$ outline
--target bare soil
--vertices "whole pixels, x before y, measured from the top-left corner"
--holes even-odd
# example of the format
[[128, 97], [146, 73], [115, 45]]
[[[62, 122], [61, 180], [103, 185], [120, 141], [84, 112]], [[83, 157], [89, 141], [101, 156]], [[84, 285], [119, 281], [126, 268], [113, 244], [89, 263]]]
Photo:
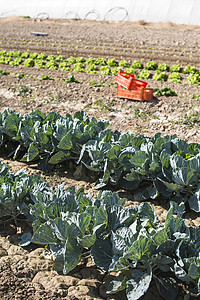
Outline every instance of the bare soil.
[[[147, 79], [148, 87], [155, 88], [169, 87], [177, 93], [178, 97], [171, 97], [161, 96], [150, 101], [138, 101], [116, 98], [117, 86], [115, 82], [115, 76], [105, 76], [97, 74], [73, 73], [75, 77], [80, 83], [67, 83], [63, 81], [71, 72], [33, 68], [27, 68], [19, 66], [0, 65], [0, 69], [9, 72], [9, 75], [0, 77], [0, 106], [1, 112], [7, 107], [23, 114], [38, 109], [46, 113], [54, 110], [62, 115], [80, 110], [85, 110], [89, 116], [110, 121], [110, 129], [125, 132], [129, 130], [136, 135], [141, 134], [152, 136], [158, 132], [171, 135], [175, 134], [179, 137], [189, 142], [200, 142], [200, 121], [199, 112], [200, 90], [199, 85], [188, 85], [186, 75], [182, 74], [182, 84], [169, 81], [164, 82]], [[125, 59], [131, 62], [137, 59], [145, 63], [150, 60], [154, 60], [158, 63], [166, 62], [169, 66], [175, 63], [180, 63], [183, 67], [190, 64], [200, 68], [199, 52], [200, 44], [200, 26], [195, 26], [155, 23], [133, 22], [107, 22], [64, 20], [36, 20], [21, 18], [2, 18], [0, 22], [0, 49], [25, 51], [61, 55], [65, 57], [73, 56], [114, 58], [118, 60]], [[113, 275], [104, 274], [96, 268], [91, 260], [81, 262], [75, 270], [66, 276], [59, 274], [53, 270], [52, 261], [44, 259], [42, 248], [38, 248], [34, 245], [23, 249], [17, 245], [21, 234], [30, 230], [27, 224], [21, 221], [17, 226], [13, 223], [0, 225], [0, 299], [126, 299], [124, 293], [110, 297], [104, 292]], [[64, 181], [67, 186], [73, 185], [83, 188], [94, 196], [98, 193], [93, 189], [94, 183], [86, 173], [85, 178], [79, 178], [78, 172], [73, 172], [64, 169], [48, 174], [44, 177], [50, 184], [56, 185]], [[7, 163], [14, 172], [22, 168], [28, 169], [30, 173], [42, 173], [33, 166], [29, 166], [20, 162], [9, 160], [2, 155], [1, 160]], [[164, 223], [167, 208], [167, 203], [154, 200], [153, 204], [160, 219]], [[200, 215], [188, 211], [185, 215], [186, 222], [193, 226], [200, 225]], [[161, 299], [153, 283], [148, 292], [142, 299], [149, 300]], [[133, 204], [133, 194], [120, 189], [119, 195], [127, 198], [127, 206]], [[55, 80], [39, 80], [40, 75], [47, 75]], [[32, 32], [46, 32], [48, 36], [35, 36]], [[22, 72], [28, 75], [21, 79], [14, 77]], [[101, 85], [96, 87], [91, 84], [93, 80]], [[183, 299], [184, 294], [180, 291], [179, 300]], [[23, 87], [28, 87], [27, 91], [23, 93]]]

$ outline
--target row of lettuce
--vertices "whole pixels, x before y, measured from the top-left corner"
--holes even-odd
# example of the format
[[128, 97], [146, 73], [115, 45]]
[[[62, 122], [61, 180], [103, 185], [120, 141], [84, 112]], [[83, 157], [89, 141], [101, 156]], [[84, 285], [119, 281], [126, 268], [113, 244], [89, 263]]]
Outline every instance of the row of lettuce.
[[28, 175], [27, 171], [21, 170], [13, 174], [5, 164], [0, 163], [0, 223], [12, 218], [17, 222], [19, 217], [25, 216], [32, 225], [32, 232], [24, 233], [21, 237], [20, 246], [28, 246], [31, 242], [40, 245], [46, 245], [45, 256], [53, 255], [55, 269], [66, 274], [73, 270], [82, 259], [91, 256], [96, 266], [105, 272], [116, 272], [116, 277], [109, 283], [107, 294], [114, 294], [125, 289], [127, 299], [136, 300], [146, 293], [153, 279], [156, 284], [161, 296], [165, 299], [177, 299], [181, 284], [185, 286], [192, 296], [200, 297], [200, 226], [192, 227], [187, 226], [183, 218], [185, 207], [183, 202], [179, 204], [171, 201], [164, 225], [161, 224], [155, 211], [151, 204], [144, 202], [138, 206], [124, 208], [125, 200], [119, 197], [115, 192], [107, 191], [100, 192], [95, 199], [81, 189], [76, 191], [74, 187], [66, 187], [60, 185], [53, 190], [39, 175]]
[[[35, 52], [33, 53], [17, 51], [12, 51], [0, 50], [0, 64], [10, 65], [17, 66], [22, 65], [26, 67], [34, 67], [46, 69], [58, 69], [63, 71], [84, 72], [96, 74], [109, 75], [117, 75], [118, 71], [123, 69], [123, 71], [134, 74], [138, 78], [143, 79], [147, 79], [151, 78], [154, 80], [166, 81], [168, 79], [173, 82], [182, 83], [182, 78], [181, 73], [188, 74], [187, 79], [189, 84], [200, 84], [200, 71], [194, 66], [188, 65], [183, 67], [179, 64], [174, 64], [169, 66], [165, 63], [161, 63], [159, 64], [154, 61], [148, 61], [145, 65], [141, 62], [137, 60], [131, 63], [124, 59], [118, 62], [115, 58], [109, 58], [106, 60], [100, 57], [96, 59], [92, 57], [87, 58], [81, 57], [71, 57], [65, 58], [62, 56], [47, 55], [46, 53], [39, 53]], [[153, 75], [151, 72], [152, 70], [156, 72]], [[167, 72], [171, 72], [168, 76]]]
[[73, 162], [74, 166], [82, 166], [82, 171], [96, 177], [95, 189], [99, 189], [111, 186], [128, 190], [134, 191], [134, 199], [138, 201], [163, 198], [178, 203], [183, 202], [189, 204], [190, 209], [200, 213], [200, 144], [196, 143], [188, 143], [174, 135], [170, 136], [166, 135], [162, 137], [160, 133], [156, 133], [152, 138], [141, 135], [135, 136], [130, 132], [121, 133], [117, 131], [114, 132], [108, 128], [109, 122], [102, 120], [98, 120], [92, 116], [91, 120], [84, 111], [79, 111], [75, 113], [73, 117], [69, 114], [62, 116], [59, 113], [51, 112], [47, 115], [39, 110], [33, 111], [28, 114], [22, 115], [18, 112], [5, 109], [0, 115], [0, 149], [10, 157], [29, 163], [38, 163], [38, 167], [46, 171], [51, 170], [56, 166], [64, 165], [68, 166], [67, 162]]

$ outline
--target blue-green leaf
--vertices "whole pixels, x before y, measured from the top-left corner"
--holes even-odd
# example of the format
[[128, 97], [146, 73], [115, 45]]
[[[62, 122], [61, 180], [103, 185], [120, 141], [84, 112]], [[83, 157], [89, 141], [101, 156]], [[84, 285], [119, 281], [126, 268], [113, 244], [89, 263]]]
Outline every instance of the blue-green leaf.
[[132, 245], [127, 251], [126, 257], [129, 259], [134, 260], [132, 261], [137, 261], [141, 260], [144, 255], [147, 256], [150, 254], [150, 249], [152, 242], [149, 238], [150, 237], [140, 235], [139, 237]]
[[65, 243], [63, 243], [59, 241], [59, 243], [55, 244], [50, 244], [49, 247], [54, 259], [54, 269], [57, 271], [63, 271], [64, 259], [65, 247]]
[[138, 299], [145, 294], [149, 287], [152, 279], [152, 271], [150, 267], [149, 266], [149, 270], [146, 272], [144, 272], [138, 269], [133, 270], [131, 279], [127, 281], [127, 286], [126, 291], [128, 300], [136, 300]]
[[73, 147], [72, 136], [71, 131], [69, 131], [61, 140], [58, 145], [58, 149], [59, 148], [63, 150], [69, 150]]
[[82, 249], [82, 247], [76, 243], [77, 242], [73, 239], [70, 240], [69, 239], [65, 246], [64, 253], [64, 262], [63, 273], [66, 274], [68, 273], [76, 267], [81, 257]]
[[164, 272], [168, 272], [172, 269], [174, 264], [174, 260], [170, 257], [166, 255], [162, 255], [158, 254], [152, 257], [151, 258], [151, 262], [157, 266], [160, 270]]
[[170, 223], [170, 220], [174, 218], [173, 216], [176, 215], [180, 218], [180, 216], [181, 218], [183, 214], [185, 209], [185, 206], [183, 202], [179, 204], [173, 201], [170, 201], [170, 205], [166, 218], [167, 221], [168, 219]]
[[32, 142], [29, 147], [28, 152], [27, 158], [27, 162], [29, 162], [33, 160], [37, 157], [39, 153], [39, 149], [38, 148], [34, 143], [35, 142]]
[[95, 203], [97, 207], [99, 207], [105, 204], [107, 206], [115, 206], [113, 205], [123, 206], [125, 203], [125, 198], [120, 198], [118, 194], [116, 192], [112, 192], [107, 190], [105, 191], [101, 191], [99, 192]]
[[49, 222], [45, 222], [47, 223], [42, 224], [33, 234], [32, 242], [38, 244], [44, 244], [42, 245], [49, 244], [56, 244], [58, 241], [58, 239], [52, 230], [51, 226], [50, 226]]
[[200, 211], [200, 184], [198, 184], [197, 188], [194, 194], [190, 197], [188, 201], [190, 208], [190, 209], [194, 210], [194, 211], [199, 213]]
[[132, 165], [135, 167], [141, 167], [143, 166], [145, 162], [148, 157], [147, 153], [144, 151], [141, 150], [137, 152], [132, 156], [131, 161]]
[[127, 227], [121, 227], [116, 230], [116, 232], [113, 232], [112, 230], [111, 236], [111, 240], [113, 252], [116, 255], [123, 256], [124, 252], [126, 252], [127, 248], [131, 246], [132, 244], [136, 239], [131, 229]]
[[75, 112], [74, 116], [74, 120], [76, 118], [80, 120], [83, 124], [84, 125], [85, 125], [89, 123], [89, 118], [87, 114], [83, 111], [78, 111], [76, 112]]
[[127, 225], [125, 226], [129, 226], [135, 219], [135, 218], [133, 214], [135, 212], [133, 208], [129, 207], [131, 208], [124, 209], [122, 206], [114, 205], [110, 208], [110, 209], [108, 213], [108, 225], [109, 229], [114, 231], [118, 228]]
[[27, 246], [31, 243], [32, 235], [29, 231], [28, 233], [24, 233], [20, 238], [21, 240], [18, 244], [18, 245], [23, 247]]
[[128, 276], [122, 275], [124, 274], [120, 274], [114, 278], [109, 284], [107, 290], [106, 294], [113, 294], [123, 290], [126, 288], [128, 279], [129, 279]]
[[159, 179], [168, 189], [174, 192], [176, 192], [183, 189], [182, 185], [171, 182], [168, 182], [164, 180], [160, 179]]
[[75, 213], [69, 217], [68, 221], [70, 222], [68, 223], [74, 224], [76, 225], [82, 235], [84, 236], [86, 232], [88, 232], [90, 224], [92, 217], [92, 216], [87, 213], [83, 213], [85, 212], [81, 213]]
[[95, 243], [96, 239], [96, 233], [89, 235], [84, 235], [82, 239], [78, 238], [77, 239], [79, 244], [84, 248], [89, 248]]
[[159, 246], [163, 243], [168, 239], [168, 236], [165, 228], [164, 228], [160, 230], [159, 230], [155, 233], [153, 237], [154, 243], [156, 246]]
[[91, 254], [92, 258], [97, 266], [101, 268], [102, 270], [107, 272], [108, 271], [113, 258], [112, 247], [112, 243], [111, 245], [110, 239], [106, 238], [108, 239], [102, 240], [98, 239], [95, 243], [91, 248]]
[[52, 230], [60, 241], [63, 242], [69, 239], [75, 239], [80, 235], [80, 231], [78, 227], [73, 223], [71, 224], [67, 221], [60, 218], [57, 218], [54, 220], [49, 221], [49, 222], [51, 225]]
[[57, 164], [61, 162], [66, 160], [66, 159], [70, 157], [70, 152], [68, 151], [58, 151], [60, 152], [56, 152], [51, 158], [48, 162], [48, 163], [53, 164]]
[[46, 145], [49, 141], [49, 137], [46, 135], [48, 134], [42, 131], [38, 131], [40, 132], [36, 132], [35, 135], [35, 140], [38, 144], [42, 146]]
[[124, 148], [120, 154], [118, 159], [120, 164], [122, 165], [124, 170], [127, 171], [129, 171], [133, 165], [131, 161], [131, 160], [133, 157], [136, 151], [135, 150], [133, 147], [128, 147]]
[[183, 158], [183, 157], [179, 155], [175, 155], [170, 157], [170, 163], [172, 170], [171, 169], [172, 175], [172, 179], [176, 184], [184, 186], [186, 185], [192, 184], [197, 181], [197, 175], [199, 171], [200, 166], [199, 165], [199, 160], [194, 157], [190, 159], [187, 160]]
[[152, 226], [156, 226], [160, 224], [159, 220], [155, 211], [152, 205], [146, 202], [144, 202], [139, 206], [138, 210], [138, 214], [141, 221], [145, 221], [148, 220], [148, 221]]
[[176, 247], [175, 241], [171, 240], [172, 239], [168, 239], [166, 240], [160, 244], [157, 250], [157, 252], [163, 255], [165, 255], [169, 256], [174, 255]]
[[185, 223], [183, 219], [178, 217], [177, 218], [171, 217], [173, 218], [166, 218], [165, 225], [165, 227], [166, 231], [170, 238], [172, 237], [174, 233], [178, 232], [182, 232], [183, 231], [185, 227]]
[[17, 114], [13, 112], [11, 114], [7, 115], [4, 125], [3, 131], [4, 129], [5, 133], [12, 137], [13, 134], [11, 133], [13, 132], [17, 133], [19, 125], [19, 123], [21, 119], [21, 117]]
[[93, 233], [95, 233], [98, 229], [98, 233], [100, 230], [100, 232], [104, 230], [107, 227], [108, 223], [108, 217], [107, 212], [104, 206], [102, 206], [98, 208], [98, 211], [97, 209], [94, 216], [94, 220]]
[[188, 270], [188, 274], [191, 278], [195, 280], [200, 278], [200, 262], [199, 264], [191, 263], [191, 264]]

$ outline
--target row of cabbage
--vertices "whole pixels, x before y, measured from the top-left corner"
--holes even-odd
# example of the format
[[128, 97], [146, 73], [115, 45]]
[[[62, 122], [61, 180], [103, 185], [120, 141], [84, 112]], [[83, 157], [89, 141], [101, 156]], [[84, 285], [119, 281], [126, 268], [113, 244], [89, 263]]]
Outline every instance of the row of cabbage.
[[131, 132], [122, 133], [108, 129], [109, 122], [92, 118], [90, 119], [84, 111], [79, 111], [75, 113], [73, 117], [69, 114], [62, 116], [59, 113], [51, 112], [47, 115], [38, 110], [22, 115], [18, 112], [5, 109], [0, 116], [0, 146], [3, 152], [7, 151], [7, 155], [15, 159], [19, 159], [24, 162], [37, 162], [39, 167], [45, 170], [52, 170], [54, 166], [62, 164], [67, 161], [74, 162], [74, 165], [82, 165], [85, 171], [90, 170], [90, 173], [94, 174], [97, 180], [95, 186], [97, 189], [104, 188], [110, 185], [116, 187], [134, 191], [135, 200], [140, 201], [154, 199], [161, 197], [178, 203], [183, 202], [189, 204], [190, 209], [200, 213], [200, 144], [196, 143], [188, 143], [174, 135], [170, 136], [157, 133], [151, 138], [143, 135], [134, 136]]
[[182, 217], [185, 209], [184, 203], [171, 202], [164, 224], [161, 224], [152, 205], [145, 202], [135, 207], [124, 208], [125, 199], [120, 198], [117, 194], [110, 191], [99, 192], [95, 200], [91, 195], [85, 193], [83, 189], [76, 190], [73, 186], [67, 188], [60, 184], [54, 191], [39, 175], [28, 175], [27, 171], [21, 170], [16, 173], [11, 173], [6, 164], [0, 163], [0, 222], [3, 223], [12, 217], [17, 224], [19, 218], [25, 217], [32, 224], [33, 232], [25, 233], [21, 236], [20, 246], [27, 246], [31, 243], [45, 245], [45, 256], [53, 255], [55, 269], [66, 274], [73, 270], [81, 260], [89, 256], [93, 259], [94, 263], [105, 272], [116, 272], [116, 277], [109, 283], [107, 294], [114, 294], [125, 289], [127, 299], [136, 300], [146, 293], [153, 280], [156, 284], [161, 296], [165, 299], [177, 299], [181, 286], [185, 285], [190, 295], [200, 297], [200, 226], [194, 227], [188, 227]]
[[[161, 63], [159, 64], [154, 61], [148, 61], [145, 65], [141, 62], [137, 60], [131, 63], [124, 59], [118, 62], [115, 58], [109, 58], [106, 60], [100, 57], [96, 59], [92, 57], [87, 58], [81, 57], [71, 57], [65, 58], [62, 56], [47, 55], [46, 53], [39, 53], [35, 52], [33, 53], [17, 51], [12, 51], [0, 50], [0, 64], [11, 65], [15, 66], [22, 65], [26, 67], [32, 67], [52, 69], [58, 69], [64, 71], [84, 72], [96, 74], [109, 75], [117, 75], [118, 71], [123, 69], [123, 71], [134, 74], [137, 78], [144, 79], [149, 79], [165, 81], [168, 79], [173, 82], [182, 83], [182, 78], [181, 73], [188, 74], [187, 79], [189, 84], [200, 84], [200, 72], [195, 66], [188, 65], [182, 68], [180, 64], [176, 64], [169, 66], [165, 63]], [[151, 70], [155, 70], [155, 74], [151, 74]], [[137, 71], [143, 69], [140, 73]], [[172, 73], [169, 75], [166, 73], [168, 72]]]

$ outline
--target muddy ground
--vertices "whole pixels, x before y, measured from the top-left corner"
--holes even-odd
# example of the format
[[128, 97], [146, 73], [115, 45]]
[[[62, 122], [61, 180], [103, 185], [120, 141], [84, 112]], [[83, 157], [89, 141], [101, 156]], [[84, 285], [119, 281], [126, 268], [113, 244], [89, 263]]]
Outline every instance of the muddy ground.
[[[182, 74], [182, 83], [174, 83], [168, 80], [164, 82], [147, 79], [148, 87], [160, 89], [167, 86], [177, 93], [176, 97], [159, 96], [150, 101], [138, 101], [116, 98], [117, 85], [115, 81], [115, 76], [81, 73], [73, 73], [79, 83], [67, 83], [63, 81], [71, 72], [41, 69], [16, 66], [0, 65], [0, 69], [11, 73], [6, 76], [0, 76], [0, 106], [1, 112], [7, 107], [19, 111], [23, 114], [38, 109], [47, 113], [53, 110], [63, 115], [67, 113], [73, 114], [76, 110], [85, 110], [89, 116], [110, 121], [110, 129], [122, 132], [131, 131], [136, 135], [141, 134], [152, 136], [158, 132], [171, 135], [175, 133], [179, 137], [189, 142], [200, 142], [200, 119], [199, 115], [200, 89], [199, 85], [188, 85], [186, 75]], [[65, 57], [74, 56], [114, 58], [118, 60], [125, 59], [132, 63], [136, 59], [145, 63], [150, 60], [154, 60], [158, 63], [166, 62], [169, 66], [175, 63], [179, 63], [183, 66], [190, 64], [200, 69], [199, 49], [200, 45], [200, 26], [194, 26], [156, 23], [154, 24], [142, 22], [104, 22], [65, 20], [35, 20], [24, 18], [1, 18], [0, 23], [0, 49], [25, 51], [61, 55]], [[72, 272], [66, 276], [59, 274], [52, 269], [52, 262], [44, 259], [42, 248], [38, 248], [33, 245], [29, 248], [23, 249], [17, 246], [21, 233], [29, 230], [26, 224], [20, 222], [17, 226], [10, 224], [5, 224], [0, 226], [0, 299], [127, 299], [123, 293], [109, 298], [105, 293], [106, 287], [112, 276], [103, 273], [93, 265], [92, 261], [83, 262]], [[45, 176], [46, 180], [54, 186], [64, 181], [67, 186], [73, 185], [81, 187], [95, 196], [97, 192], [93, 189], [94, 183], [88, 178], [79, 178], [76, 173], [63, 170], [56, 173], [52, 173]], [[17, 161], [12, 161], [2, 156], [1, 160], [7, 163], [14, 172], [22, 168], [28, 169], [30, 173], [42, 173], [37, 169]], [[155, 200], [153, 204], [161, 221], [164, 222], [167, 209], [167, 203], [160, 203]], [[187, 211], [185, 218], [188, 224], [195, 226], [200, 224], [200, 215]], [[150, 289], [143, 299], [148, 300], [161, 299], [153, 283]], [[133, 195], [120, 189], [119, 194], [128, 199], [126, 205], [133, 204]], [[47, 75], [55, 80], [39, 80], [40, 75]], [[48, 36], [35, 36], [32, 32], [45, 32]], [[21, 79], [15, 76], [22, 72], [27, 76]], [[181, 291], [178, 300], [184, 299]], [[99, 86], [91, 85], [94, 80]]]

